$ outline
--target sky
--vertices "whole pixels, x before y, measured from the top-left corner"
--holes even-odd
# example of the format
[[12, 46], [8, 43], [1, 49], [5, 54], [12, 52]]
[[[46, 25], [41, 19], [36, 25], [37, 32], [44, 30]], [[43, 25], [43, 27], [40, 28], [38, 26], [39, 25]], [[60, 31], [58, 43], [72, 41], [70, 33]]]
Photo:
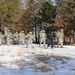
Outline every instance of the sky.
[[[27, 2], [25, 1], [27, 0], [22, 0], [23, 7], [26, 7]], [[50, 0], [53, 2], [55, 2], [55, 0]], [[36, 1], [37, 1], [38, 0], [36, 0]]]

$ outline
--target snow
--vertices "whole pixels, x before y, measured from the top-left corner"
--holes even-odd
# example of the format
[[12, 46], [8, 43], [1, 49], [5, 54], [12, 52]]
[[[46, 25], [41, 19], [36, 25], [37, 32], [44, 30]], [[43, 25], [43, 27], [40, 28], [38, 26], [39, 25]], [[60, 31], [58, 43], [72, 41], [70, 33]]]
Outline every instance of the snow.
[[51, 47], [47, 47], [49, 48], [42, 46], [44, 45], [40, 46], [37, 44], [33, 44], [33, 49], [30, 45], [29, 48], [25, 48], [27, 47], [24, 45], [9, 45], [11, 46], [5, 45], [1, 45], [0, 48], [0, 75], [75, 75], [75, 46], [65, 46], [62, 48], [58, 48], [56, 45], [52, 50]]

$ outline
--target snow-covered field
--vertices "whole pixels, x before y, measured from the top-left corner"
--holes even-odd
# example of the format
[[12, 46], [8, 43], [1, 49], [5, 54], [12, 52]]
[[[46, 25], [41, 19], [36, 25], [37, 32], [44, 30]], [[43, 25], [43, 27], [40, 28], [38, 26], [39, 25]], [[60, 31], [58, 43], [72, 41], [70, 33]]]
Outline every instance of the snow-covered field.
[[0, 46], [0, 75], [75, 75], [75, 46], [65, 46], [62, 48], [58, 48], [55, 46], [52, 50], [50, 47], [46, 48], [47, 47], [40, 46], [36, 44], [34, 44], [32, 49], [29, 45], [29, 48], [26, 48], [25, 45], [9, 45], [11, 46], [4, 45]]

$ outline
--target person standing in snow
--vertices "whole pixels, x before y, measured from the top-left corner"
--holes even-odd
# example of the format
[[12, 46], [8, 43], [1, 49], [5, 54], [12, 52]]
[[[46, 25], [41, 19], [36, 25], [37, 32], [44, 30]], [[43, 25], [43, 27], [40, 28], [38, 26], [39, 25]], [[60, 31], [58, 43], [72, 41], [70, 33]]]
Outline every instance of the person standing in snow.
[[49, 33], [47, 35], [47, 47], [49, 47], [51, 43], [51, 47], [52, 49], [53, 47], [53, 35], [51, 31], [49, 31]]
[[19, 44], [19, 36], [18, 32], [16, 32], [12, 35], [14, 35], [14, 39], [13, 37], [14, 41], [13, 39], [15, 45]]
[[4, 30], [4, 40], [3, 38], [4, 42], [3, 40], [4, 44], [7, 44], [7, 41], [8, 29], [9, 31], [8, 27], [5, 27]]
[[40, 33], [40, 47], [43, 42], [44, 46], [46, 45], [46, 35], [45, 30], [41, 30]]
[[56, 39], [58, 47], [59, 47], [59, 41], [60, 31], [58, 29], [56, 32]]
[[58, 42], [59, 46], [59, 47], [63, 47], [64, 37], [63, 29], [60, 30], [59, 39], [59, 44]]
[[7, 39], [7, 45], [11, 45], [12, 43], [12, 32], [11, 34], [10, 30], [8, 30]]
[[0, 33], [0, 45], [2, 45], [3, 40], [3, 36], [1, 32]]
[[35, 38], [35, 37], [32, 32], [29, 32], [25, 37], [27, 41], [27, 46], [26, 47], [30, 46], [29, 45], [30, 43], [31, 47], [34, 47], [32, 45]]
[[19, 34], [19, 44], [24, 45], [25, 41], [25, 36], [24, 31], [21, 31]]

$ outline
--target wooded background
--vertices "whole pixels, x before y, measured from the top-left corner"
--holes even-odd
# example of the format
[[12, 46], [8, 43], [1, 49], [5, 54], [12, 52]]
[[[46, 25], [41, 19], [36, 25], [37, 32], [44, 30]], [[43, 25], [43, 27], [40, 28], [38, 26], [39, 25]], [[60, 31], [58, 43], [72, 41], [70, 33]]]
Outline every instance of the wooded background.
[[[9, 27], [9, 28], [12, 32], [13, 33], [16, 31], [24, 30], [25, 34], [29, 32], [30, 31], [31, 31], [38, 26], [41, 28], [39, 29], [46, 29], [48, 27], [52, 26], [53, 29], [62, 28], [64, 29], [65, 39], [69, 39], [67, 41], [71, 42], [70, 43], [75, 41], [75, 0], [56, 0], [53, 2], [50, 0], [25, 0], [23, 3], [22, 0], [0, 0], [0, 31], [3, 32], [4, 30], [4, 28], [5, 26]], [[72, 38], [72, 42], [71, 40]]]

